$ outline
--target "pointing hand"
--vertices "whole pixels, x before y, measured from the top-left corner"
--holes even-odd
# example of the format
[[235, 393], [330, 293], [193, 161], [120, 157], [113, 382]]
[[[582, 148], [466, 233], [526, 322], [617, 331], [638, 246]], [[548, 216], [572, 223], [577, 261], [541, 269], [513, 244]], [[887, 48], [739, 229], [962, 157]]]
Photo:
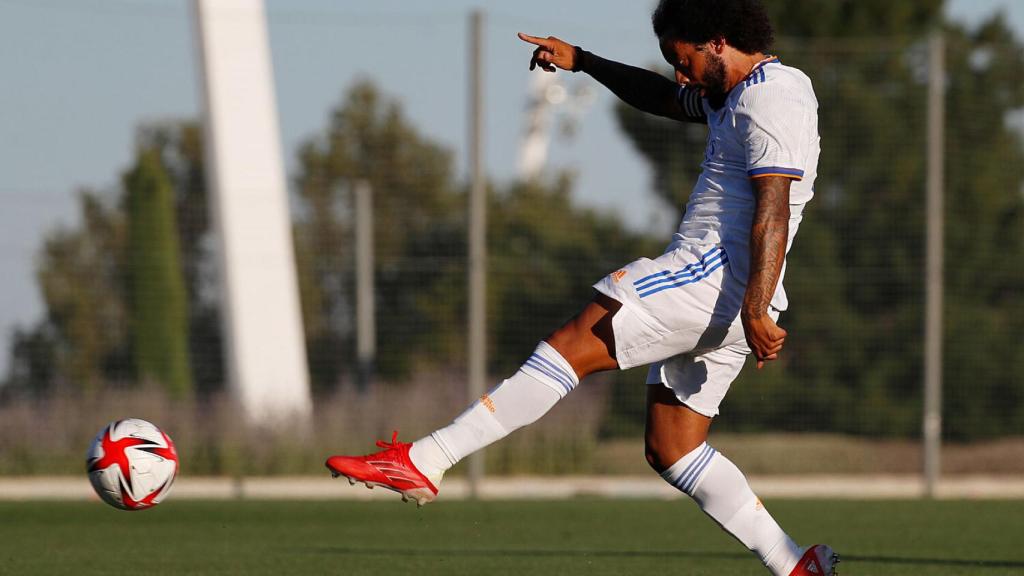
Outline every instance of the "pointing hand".
[[549, 72], [555, 72], [557, 67], [564, 70], [573, 70], [576, 63], [576, 51], [574, 46], [552, 36], [545, 38], [535, 37], [522, 33], [518, 33], [518, 37], [524, 41], [537, 46], [533, 53], [530, 63], [530, 71], [538, 66], [543, 70]]

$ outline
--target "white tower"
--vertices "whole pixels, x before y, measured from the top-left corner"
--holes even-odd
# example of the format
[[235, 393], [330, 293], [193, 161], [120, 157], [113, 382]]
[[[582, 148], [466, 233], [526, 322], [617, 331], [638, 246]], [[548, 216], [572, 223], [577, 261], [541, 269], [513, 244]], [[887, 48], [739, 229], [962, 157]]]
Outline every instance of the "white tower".
[[520, 147], [519, 162], [519, 175], [524, 180], [532, 180], [539, 176], [546, 163], [555, 119], [555, 113], [559, 107], [564, 107], [565, 116], [562, 123], [561, 130], [565, 136], [574, 136], [576, 124], [594, 99], [593, 89], [585, 85], [570, 93], [561, 80], [563, 74], [534, 71], [531, 75], [525, 118], [525, 128]]
[[311, 406], [308, 371], [298, 291], [294, 251], [265, 18], [262, 0], [194, 0], [197, 37], [203, 72], [206, 171], [215, 233], [218, 239], [222, 318], [229, 386], [252, 423], [308, 422]]

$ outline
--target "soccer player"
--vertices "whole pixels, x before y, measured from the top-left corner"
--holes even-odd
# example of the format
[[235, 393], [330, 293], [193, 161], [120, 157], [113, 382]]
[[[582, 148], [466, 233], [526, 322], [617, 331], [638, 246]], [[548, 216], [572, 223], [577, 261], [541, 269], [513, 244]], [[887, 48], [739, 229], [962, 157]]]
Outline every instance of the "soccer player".
[[435, 498], [443, 472], [468, 455], [537, 420], [592, 372], [649, 364], [645, 442], [647, 462], [670, 484], [693, 498], [706, 514], [758, 556], [773, 575], [833, 575], [838, 559], [827, 545], [799, 548], [766, 510], [737, 466], [706, 442], [710, 425], [726, 392], [751, 352], [758, 368], [778, 358], [787, 333], [775, 323], [788, 304], [782, 281], [787, 253], [812, 194], [819, 151], [816, 98], [808, 77], [768, 53], [774, 33], [760, 0], [661, 0], [653, 15], [653, 28], [665, 60], [675, 69], [675, 83], [654, 72], [605, 59], [558, 39], [519, 35], [522, 40], [536, 46], [529, 65], [552, 73], [557, 69], [588, 73], [627, 103], [643, 111], [680, 121], [707, 124], [709, 132], [701, 173], [690, 196], [684, 216], [665, 253], [654, 260], [640, 258], [597, 282], [595, 298], [576, 316], [541, 342], [520, 369], [471, 405], [450, 424], [413, 443], [377, 442], [385, 450], [366, 456], [333, 456], [325, 463], [332, 473], [372, 486], [384, 486], [422, 504]]

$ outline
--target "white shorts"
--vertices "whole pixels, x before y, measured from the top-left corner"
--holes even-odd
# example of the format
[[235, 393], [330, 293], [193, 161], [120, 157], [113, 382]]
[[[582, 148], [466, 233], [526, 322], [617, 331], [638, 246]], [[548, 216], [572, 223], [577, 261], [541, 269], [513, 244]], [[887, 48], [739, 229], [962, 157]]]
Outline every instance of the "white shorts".
[[729, 269], [729, 256], [721, 246], [677, 243], [656, 260], [642, 258], [611, 274], [594, 285], [595, 289], [621, 303], [622, 307], [612, 319], [617, 360], [621, 370], [652, 363], [647, 384], [662, 384], [673, 390], [681, 402], [703, 415], [712, 417], [718, 414], [718, 407], [750, 352], [739, 316], [746, 285], [736, 279]]

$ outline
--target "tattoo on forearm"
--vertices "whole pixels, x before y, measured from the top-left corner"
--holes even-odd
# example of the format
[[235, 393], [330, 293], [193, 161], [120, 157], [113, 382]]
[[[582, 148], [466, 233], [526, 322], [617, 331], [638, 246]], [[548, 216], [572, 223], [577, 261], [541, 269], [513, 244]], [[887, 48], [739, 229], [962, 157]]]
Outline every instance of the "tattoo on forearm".
[[786, 254], [788, 238], [789, 206], [789, 190], [791, 182], [788, 178], [771, 176], [753, 180], [757, 202], [751, 230], [750, 245], [750, 269], [744, 301], [743, 313], [750, 318], [759, 318], [767, 312], [779, 279]]

